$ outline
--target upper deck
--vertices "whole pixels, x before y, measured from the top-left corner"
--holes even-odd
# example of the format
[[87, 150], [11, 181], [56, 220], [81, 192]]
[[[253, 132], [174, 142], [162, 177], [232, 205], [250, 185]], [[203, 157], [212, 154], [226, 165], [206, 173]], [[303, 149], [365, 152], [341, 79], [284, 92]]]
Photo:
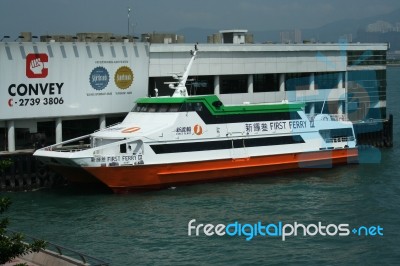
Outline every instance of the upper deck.
[[213, 115], [229, 115], [273, 113], [293, 112], [302, 111], [304, 107], [304, 103], [291, 103], [287, 102], [277, 103], [262, 103], [254, 104], [246, 103], [239, 105], [224, 105], [216, 95], [206, 95], [202, 96], [182, 97], [167, 97], [145, 98], [140, 98], [136, 101], [136, 105], [132, 111], [141, 112], [170, 112], [175, 111], [179, 112], [186, 111], [199, 111], [200, 105], [205, 107]]

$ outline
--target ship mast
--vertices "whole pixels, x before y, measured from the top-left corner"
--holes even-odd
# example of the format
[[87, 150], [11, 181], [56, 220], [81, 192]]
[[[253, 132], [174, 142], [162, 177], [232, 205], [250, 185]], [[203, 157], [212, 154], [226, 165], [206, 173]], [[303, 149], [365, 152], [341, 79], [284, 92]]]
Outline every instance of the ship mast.
[[192, 49], [190, 52], [192, 56], [184, 72], [181, 76], [175, 75], [172, 77], [178, 81], [174, 82], [173, 82], [169, 84], [170, 88], [175, 90], [172, 96], [173, 97], [186, 97], [188, 96], [187, 89], [185, 85], [187, 81], [191, 68], [196, 57], [197, 51], [198, 51], [197, 44], [195, 46], [194, 52]]

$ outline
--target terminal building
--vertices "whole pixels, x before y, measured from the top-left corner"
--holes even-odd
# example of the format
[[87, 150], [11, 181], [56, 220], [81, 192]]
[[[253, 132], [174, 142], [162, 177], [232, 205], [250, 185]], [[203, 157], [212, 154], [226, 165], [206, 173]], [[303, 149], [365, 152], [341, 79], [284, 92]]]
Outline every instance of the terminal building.
[[[156, 96], [156, 88], [159, 96], [169, 96], [174, 92], [164, 83], [173, 81], [171, 75], [184, 71], [190, 57], [191, 44], [165, 42], [161, 43], [137, 42], [127, 39], [119, 41], [89, 40], [78, 41], [75, 37], [68, 42], [59, 39], [34, 42], [0, 42], [0, 151], [12, 152], [51, 144], [83, 135], [119, 122], [132, 108], [137, 97]], [[342, 43], [272, 44], [250, 44], [243, 41], [244, 32], [234, 32], [221, 31], [224, 41], [220, 43], [199, 44], [198, 56], [192, 68], [187, 86], [191, 95], [217, 94], [224, 104], [291, 101], [304, 102], [306, 111], [310, 118], [319, 113], [326, 113], [339, 120], [364, 121], [381, 121], [387, 119], [386, 106], [386, 54], [389, 48], [387, 44]], [[233, 43], [225, 43], [228, 38]]]

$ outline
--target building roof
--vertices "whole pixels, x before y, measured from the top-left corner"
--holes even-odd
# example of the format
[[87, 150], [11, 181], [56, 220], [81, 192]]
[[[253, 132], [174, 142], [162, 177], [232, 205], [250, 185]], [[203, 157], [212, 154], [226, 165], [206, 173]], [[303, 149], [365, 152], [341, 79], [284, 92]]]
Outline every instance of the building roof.
[[239, 29], [232, 29], [230, 30], [221, 30], [218, 32], [222, 34], [225, 33], [247, 33], [248, 31], [249, 30]]

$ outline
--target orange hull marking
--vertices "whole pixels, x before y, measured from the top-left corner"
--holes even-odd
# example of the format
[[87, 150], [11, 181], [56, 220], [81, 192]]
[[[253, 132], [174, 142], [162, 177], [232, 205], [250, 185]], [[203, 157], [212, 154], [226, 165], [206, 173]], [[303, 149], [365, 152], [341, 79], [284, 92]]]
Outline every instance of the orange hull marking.
[[140, 127], [130, 127], [132, 128], [127, 128], [121, 131], [123, 133], [132, 133], [137, 131], [140, 130]]
[[196, 124], [194, 127], [194, 133], [197, 135], [202, 135], [203, 131], [202, 127], [200, 125]]
[[358, 153], [357, 148], [353, 149], [344, 149], [295, 154], [276, 155], [245, 158], [244, 160], [230, 159], [211, 161], [190, 162], [160, 165], [143, 165], [127, 166], [105, 167], [85, 167], [85, 170], [116, 191], [122, 188], [139, 188], [164, 187], [169, 185], [205, 181], [219, 180], [238, 177], [253, 176], [268, 173], [300, 168], [319, 168], [322, 164], [324, 168], [331, 167], [335, 164], [341, 164], [357, 161]]

